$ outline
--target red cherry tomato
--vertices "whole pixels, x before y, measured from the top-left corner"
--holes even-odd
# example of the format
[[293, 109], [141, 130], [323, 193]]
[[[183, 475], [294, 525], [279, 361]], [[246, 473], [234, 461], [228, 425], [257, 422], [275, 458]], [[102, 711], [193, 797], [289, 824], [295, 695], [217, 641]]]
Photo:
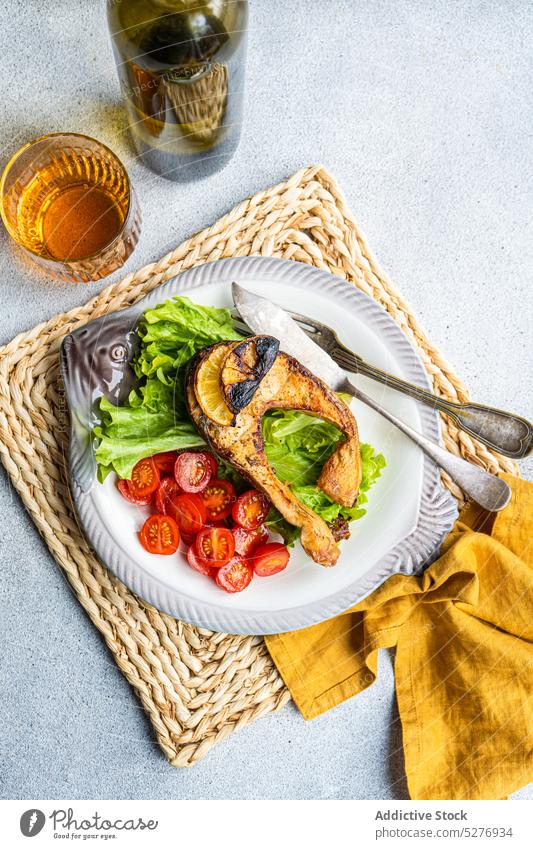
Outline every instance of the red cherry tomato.
[[204, 528], [199, 532], [195, 543], [197, 554], [205, 563], [211, 567], [220, 567], [228, 562], [233, 557], [235, 550], [235, 540], [230, 530], [226, 528], [220, 528], [211, 527]]
[[202, 500], [205, 506], [208, 521], [219, 521], [225, 519], [230, 515], [236, 496], [235, 490], [232, 484], [228, 481], [220, 479], [211, 480], [201, 495]]
[[204, 525], [206, 520], [206, 510], [202, 500], [199, 496], [194, 494], [185, 493], [175, 496], [172, 500], [168, 502], [167, 509], [169, 513], [176, 521], [182, 533], [190, 535], [198, 533]]
[[157, 490], [160, 482], [160, 474], [154, 462], [151, 458], [146, 458], [139, 461], [133, 468], [132, 473], [131, 480], [129, 481], [131, 490], [135, 496], [143, 497], [153, 493]]
[[253, 569], [241, 556], [235, 555], [231, 560], [216, 571], [215, 579], [218, 586], [229, 593], [235, 593], [244, 590], [250, 583], [253, 577]]
[[198, 493], [205, 489], [211, 478], [212, 463], [208, 456], [203, 452], [182, 452], [177, 458], [175, 463], [174, 474], [176, 481], [183, 491], [189, 493]]
[[241, 527], [236, 527], [231, 530], [235, 540], [235, 552], [240, 555], [246, 558], [250, 558], [254, 551], [260, 546], [266, 543], [268, 539], [268, 533], [264, 527], [260, 527], [249, 531]]
[[266, 518], [270, 508], [270, 504], [265, 495], [257, 490], [248, 490], [239, 497], [233, 506], [232, 513], [232, 517], [237, 524], [247, 530], [251, 530], [260, 526]]
[[162, 479], [155, 495], [155, 503], [157, 511], [162, 514], [167, 514], [172, 511], [169, 508], [169, 504], [181, 491], [173, 477], [166, 477]]
[[189, 548], [187, 554], [187, 559], [190, 566], [197, 571], [209, 577], [213, 577], [216, 573], [216, 569], [212, 568], [199, 558], [194, 543]]
[[182, 531], [180, 533], [180, 537], [182, 541], [185, 545], [187, 547], [194, 544], [196, 539], [197, 534], [189, 534]]
[[208, 452], [202, 452], [206, 458], [207, 457], [210, 464], [211, 470], [211, 479], [216, 479], [218, 476], [218, 463], [215, 457], [212, 453]]
[[175, 463], [178, 455], [176, 451], [168, 451], [153, 455], [152, 459], [156, 465], [161, 474], [169, 475], [173, 476], [174, 472]]
[[135, 495], [131, 488], [129, 480], [119, 480], [117, 483], [117, 487], [122, 496], [131, 503], [141, 506], [146, 506], [153, 502], [153, 493], [143, 496]]
[[167, 555], [175, 553], [178, 549], [180, 536], [178, 527], [175, 521], [169, 516], [158, 514], [154, 514], [147, 519], [142, 528], [140, 534], [140, 540], [144, 548], [150, 553], [162, 555]]
[[261, 546], [254, 552], [253, 561], [253, 568], [256, 575], [263, 577], [273, 575], [285, 569], [289, 561], [289, 551], [283, 544], [276, 542], [272, 542]]

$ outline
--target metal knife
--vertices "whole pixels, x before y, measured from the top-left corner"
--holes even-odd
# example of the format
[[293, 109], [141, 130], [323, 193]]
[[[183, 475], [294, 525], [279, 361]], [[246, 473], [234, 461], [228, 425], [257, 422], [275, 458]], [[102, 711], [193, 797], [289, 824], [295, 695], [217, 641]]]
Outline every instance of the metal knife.
[[254, 333], [270, 335], [278, 339], [282, 350], [299, 360], [302, 364], [334, 390], [347, 393], [373, 409], [393, 424], [421, 448], [438, 466], [444, 470], [467, 495], [485, 509], [494, 512], [501, 510], [510, 502], [511, 490], [505, 481], [453, 454], [427, 438], [398, 418], [352, 384], [345, 373], [324, 350], [317, 346], [282, 308], [265, 298], [254, 294], [233, 281], [232, 293], [235, 306], [242, 318]]

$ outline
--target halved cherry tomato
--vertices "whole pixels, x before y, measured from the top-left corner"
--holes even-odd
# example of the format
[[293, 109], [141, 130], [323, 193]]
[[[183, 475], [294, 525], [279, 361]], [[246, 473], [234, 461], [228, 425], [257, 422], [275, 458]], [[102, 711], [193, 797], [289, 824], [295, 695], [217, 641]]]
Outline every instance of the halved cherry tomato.
[[227, 519], [217, 520], [213, 520], [207, 519], [205, 525], [205, 527], [220, 527], [227, 528], [229, 527]]
[[211, 479], [216, 479], [218, 476], [218, 463], [215, 457], [212, 453], [208, 452], [202, 452], [204, 456], [208, 458], [211, 468]]
[[212, 473], [212, 463], [206, 453], [202, 452], [184, 452], [179, 454], [176, 460], [174, 470], [174, 475], [178, 484], [184, 492], [191, 493], [198, 493], [205, 489], [211, 479]]
[[187, 547], [194, 544], [196, 539], [197, 533], [191, 534], [187, 533], [183, 531], [180, 531], [181, 540]]
[[130, 483], [131, 490], [135, 496], [146, 496], [156, 491], [160, 482], [160, 475], [155, 463], [151, 458], [146, 458], [139, 461], [133, 468]]
[[211, 527], [203, 528], [198, 534], [195, 544], [198, 556], [210, 567], [220, 567], [229, 562], [233, 556], [235, 551], [235, 540], [230, 530], [226, 528], [220, 528]]
[[241, 527], [236, 527], [231, 530], [235, 540], [235, 552], [248, 559], [258, 547], [266, 543], [268, 539], [268, 531], [261, 525], [258, 529], [247, 530]]
[[289, 551], [282, 543], [272, 542], [261, 546], [254, 552], [253, 563], [253, 568], [256, 575], [263, 577], [273, 575], [285, 569], [289, 561]]
[[213, 577], [216, 573], [216, 569], [212, 568], [199, 558], [194, 544], [191, 544], [187, 552], [187, 560], [190, 566], [197, 571], [209, 577]]
[[229, 562], [217, 570], [215, 580], [218, 586], [229, 593], [234, 593], [242, 591], [249, 585], [253, 577], [253, 571], [251, 566], [239, 555], [235, 555]]
[[248, 490], [239, 497], [233, 506], [232, 513], [232, 517], [237, 524], [247, 530], [251, 530], [260, 526], [266, 518], [270, 508], [270, 503], [264, 494], [257, 490]]
[[130, 480], [119, 480], [117, 483], [117, 487], [123, 497], [131, 503], [141, 506], [146, 506], [153, 502], [153, 493], [143, 496], [135, 495], [130, 485]]
[[155, 502], [158, 513], [167, 514], [173, 511], [168, 509], [169, 502], [182, 492], [173, 477], [166, 477], [162, 479], [155, 495]]
[[173, 554], [178, 550], [180, 535], [178, 527], [175, 521], [169, 516], [158, 514], [154, 514], [147, 519], [142, 528], [140, 534], [140, 540], [144, 548], [149, 552], [154, 554], [165, 555]]
[[176, 451], [169, 451], [156, 454], [152, 458], [161, 474], [169, 475], [173, 475], [176, 460], [178, 455]]
[[203, 501], [198, 495], [186, 493], [175, 496], [168, 504], [167, 509], [178, 524], [181, 532], [185, 534], [192, 535], [198, 533], [204, 525], [206, 520], [206, 510]]
[[208, 521], [218, 521], [227, 518], [230, 514], [232, 510], [232, 506], [235, 501], [236, 495], [233, 485], [228, 481], [220, 479], [216, 479], [210, 481], [205, 490], [201, 493], [201, 497], [206, 509], [207, 517]]

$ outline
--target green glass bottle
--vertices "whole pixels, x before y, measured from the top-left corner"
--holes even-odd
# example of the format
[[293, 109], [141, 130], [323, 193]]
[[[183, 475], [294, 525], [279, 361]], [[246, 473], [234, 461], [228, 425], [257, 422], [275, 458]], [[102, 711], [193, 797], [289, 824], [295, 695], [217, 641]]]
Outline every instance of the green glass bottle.
[[208, 176], [224, 167], [235, 152], [239, 141], [242, 119], [248, 15], [248, 0], [108, 0], [107, 14], [117, 67], [134, 145], [143, 162], [156, 173], [176, 181], [188, 181]]

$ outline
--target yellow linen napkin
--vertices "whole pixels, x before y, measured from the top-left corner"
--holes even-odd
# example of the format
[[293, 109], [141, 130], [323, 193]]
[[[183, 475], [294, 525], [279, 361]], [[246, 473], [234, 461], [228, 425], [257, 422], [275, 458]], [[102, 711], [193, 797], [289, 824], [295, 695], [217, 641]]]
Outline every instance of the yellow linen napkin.
[[347, 613], [306, 630], [267, 637], [267, 646], [303, 717], [309, 720], [369, 686], [376, 678], [378, 648], [396, 647], [395, 678], [409, 791], [412, 799], [481, 799], [505, 797], [533, 779], [532, 693], [533, 485], [517, 478], [503, 475], [514, 491], [510, 505], [498, 515], [488, 514], [473, 505], [466, 508], [443, 545], [440, 558], [419, 576], [395, 575]]

